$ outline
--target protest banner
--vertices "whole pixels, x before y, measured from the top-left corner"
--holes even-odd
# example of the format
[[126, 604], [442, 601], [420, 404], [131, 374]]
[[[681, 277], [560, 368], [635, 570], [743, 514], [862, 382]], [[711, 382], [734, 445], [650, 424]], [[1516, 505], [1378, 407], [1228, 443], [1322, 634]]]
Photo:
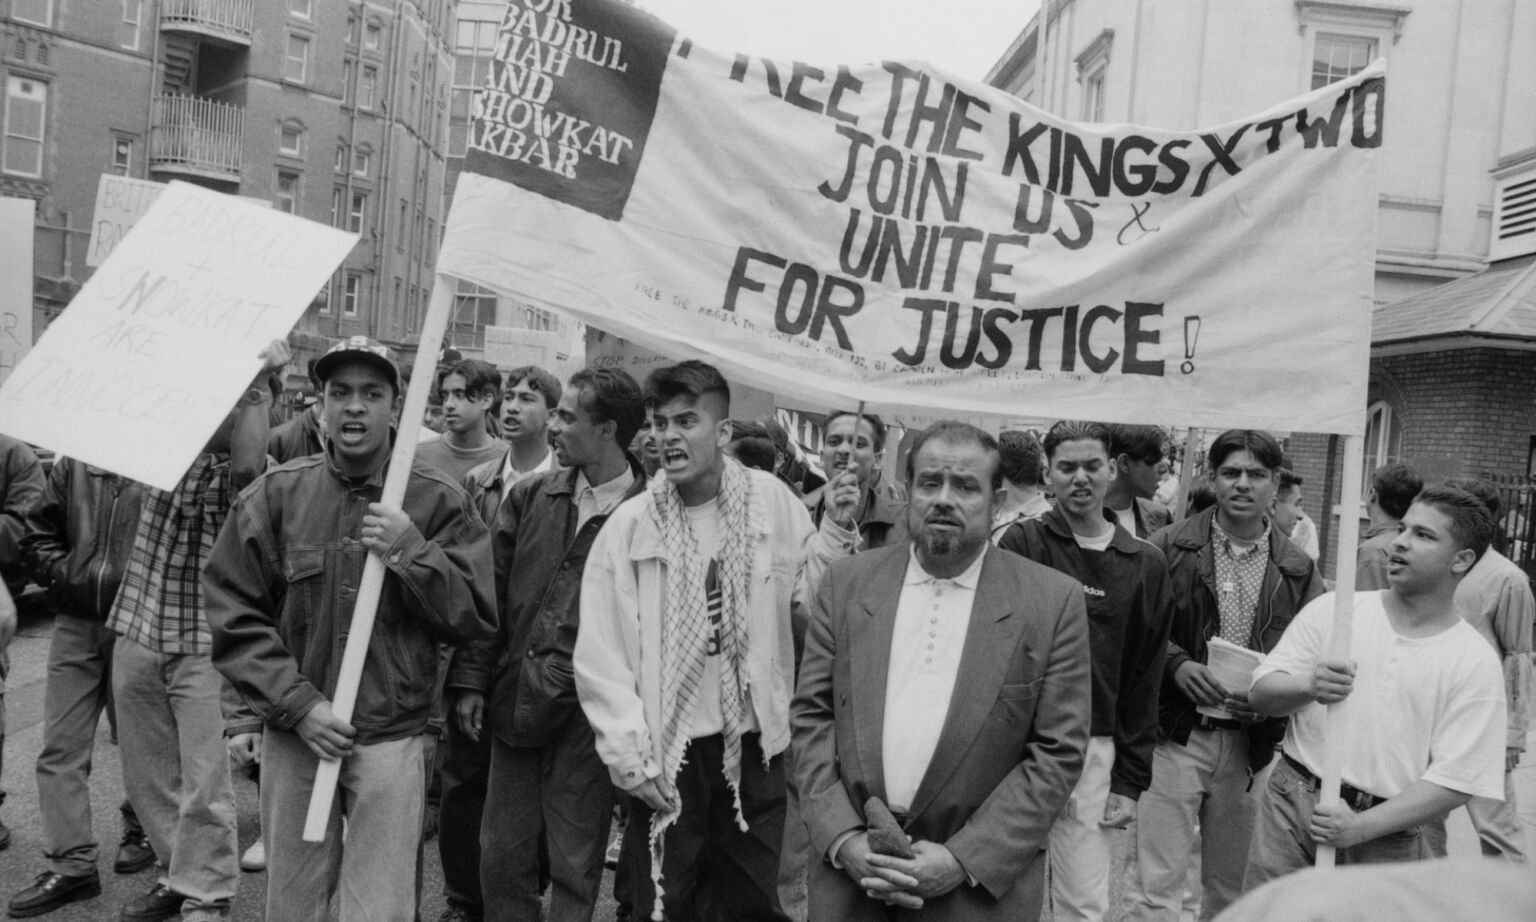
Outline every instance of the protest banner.
[[0, 386], [5, 382], [22, 358], [31, 349], [33, 338], [34, 225], [36, 204], [33, 199], [0, 198]]
[[284, 337], [355, 241], [354, 235], [189, 184], [173, 183], [151, 206], [0, 388], [0, 430], [161, 489], [173, 488], [259, 368], [258, 352], [272, 340]]
[[546, 369], [563, 382], [582, 366], [579, 355], [574, 347], [573, 334], [566, 330], [538, 330], [510, 327], [486, 326], [483, 359], [503, 370], [532, 365]]
[[[712, 361], [733, 378], [791, 399], [867, 401], [871, 409], [931, 415], [1030, 415], [1358, 433], [1363, 425], [1373, 275], [1376, 179], [1385, 90], [1382, 65], [1239, 122], [1193, 131], [1068, 123], [994, 88], [950, 78], [918, 63], [829, 66], [754, 58], [699, 47], [641, 9], [613, 1], [510, 3], [487, 84], [477, 95], [465, 164], [448, 222], [438, 270], [571, 315], [657, 352]], [[1305, 381], [1306, 397], [1272, 385], [1275, 380]]]
[[91, 235], [86, 254], [86, 264], [91, 267], [99, 267], [165, 189], [166, 184], [103, 173], [99, 181], [91, 228]]

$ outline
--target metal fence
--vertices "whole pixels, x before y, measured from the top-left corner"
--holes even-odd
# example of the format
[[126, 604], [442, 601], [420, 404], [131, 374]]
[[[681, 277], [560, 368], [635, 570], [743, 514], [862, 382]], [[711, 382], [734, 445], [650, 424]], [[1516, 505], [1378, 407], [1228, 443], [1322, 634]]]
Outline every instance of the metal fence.
[[1499, 497], [1500, 550], [1529, 574], [1536, 577], [1536, 514], [1532, 514], [1536, 501], [1536, 487], [1529, 476], [1485, 474], [1483, 478], [1495, 486]]
[[200, 31], [230, 34], [250, 38], [253, 30], [254, 0], [164, 0], [161, 16], [162, 24], [191, 26]]

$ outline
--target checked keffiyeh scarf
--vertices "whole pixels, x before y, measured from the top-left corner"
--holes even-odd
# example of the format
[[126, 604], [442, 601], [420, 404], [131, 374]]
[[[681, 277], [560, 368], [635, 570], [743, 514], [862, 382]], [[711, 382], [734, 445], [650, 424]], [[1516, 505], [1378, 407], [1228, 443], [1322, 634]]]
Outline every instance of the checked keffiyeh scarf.
[[[700, 548], [687, 511], [675, 486], [664, 476], [655, 477], [648, 486], [653, 500], [652, 514], [663, 539], [667, 577], [663, 615], [661, 619], [662, 675], [661, 704], [662, 776], [671, 786], [681, 767], [701, 695], [710, 641], [716, 627], [711, 624], [706, 585], [710, 560], [716, 559], [720, 599], [719, 646], [720, 703], [723, 720], [724, 772], [733, 794], [738, 826], [747, 829], [740, 798], [742, 720], [746, 694], [745, 655], [748, 642], [746, 620], [751, 584], [752, 551], [751, 536], [763, 532], [762, 523], [752, 520], [763, 513], [754, 503], [751, 477], [737, 461], [726, 458], [718, 494], [720, 547]], [[662, 831], [677, 819], [678, 811], [655, 813], [650, 834], [653, 878], [656, 884], [656, 919], [661, 909]]]

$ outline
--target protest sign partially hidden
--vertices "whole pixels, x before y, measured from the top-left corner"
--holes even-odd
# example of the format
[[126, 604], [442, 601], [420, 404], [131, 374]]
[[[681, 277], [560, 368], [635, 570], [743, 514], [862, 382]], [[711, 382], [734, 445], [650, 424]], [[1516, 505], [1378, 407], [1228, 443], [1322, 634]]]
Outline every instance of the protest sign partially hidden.
[[166, 184], [108, 174], [100, 176], [92, 223], [91, 237], [86, 252], [86, 265], [98, 268], [166, 188]]
[[1376, 162], [1383, 136], [1383, 65], [1245, 119], [1194, 132], [1066, 122], [993, 87], [950, 78], [919, 62], [827, 66], [725, 53], [695, 45], [643, 10], [616, 0], [558, 3], [529, 0], [509, 4], [475, 116], [438, 266], [440, 271], [570, 315], [665, 355], [714, 361], [733, 378], [789, 398], [932, 415], [1070, 417], [1132, 422], [1149, 419], [1357, 434], [1363, 427], [1375, 253]]
[[0, 391], [0, 431], [163, 489], [173, 488], [260, 368], [259, 351], [270, 341], [284, 337], [355, 242], [355, 235], [184, 183], [173, 183], [141, 218], [22, 361]]
[[32, 345], [33, 327], [34, 224], [36, 202], [31, 199], [0, 197], [0, 384], [3, 384]]
[[572, 353], [571, 335], [566, 331], [538, 330], [511, 327], [487, 326], [485, 330], [484, 360], [504, 370], [525, 366], [535, 366], [548, 370], [563, 382], [578, 368]]

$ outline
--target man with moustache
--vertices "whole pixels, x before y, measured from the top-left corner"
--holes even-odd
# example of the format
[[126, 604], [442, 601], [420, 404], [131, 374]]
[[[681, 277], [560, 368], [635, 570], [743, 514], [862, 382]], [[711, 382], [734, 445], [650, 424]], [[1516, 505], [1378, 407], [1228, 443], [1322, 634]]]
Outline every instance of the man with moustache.
[[[1202, 885], [1201, 920], [1212, 918], [1240, 895], [1256, 800], [1250, 781], [1270, 760], [1284, 728], [1284, 719], [1264, 719], [1250, 706], [1245, 689], [1223, 687], [1208, 667], [1208, 639], [1214, 636], [1259, 653], [1272, 649], [1297, 611], [1324, 591], [1313, 561], [1270, 525], [1267, 517], [1284, 457], [1279, 445], [1267, 431], [1234, 429], [1220, 433], [1208, 448], [1208, 470], [1217, 505], [1158, 532], [1151, 540], [1167, 559], [1175, 604], [1159, 702], [1160, 726], [1150, 787], [1138, 800], [1136, 870], [1129, 889], [1128, 920], [1174, 920], [1180, 913], [1193, 848], [1200, 847]], [[1210, 716], [1197, 710], [1202, 706], [1222, 716]]]
[[503, 618], [499, 634], [457, 658], [447, 684], [455, 691], [460, 728], [474, 739], [482, 734], [482, 719], [489, 723], [491, 758], [481, 837], [481, 875], [485, 918], [536, 919], [539, 915], [539, 841], [548, 837], [551, 922], [584, 922], [590, 918], [598, 896], [614, 789], [594, 744], [593, 731], [577, 701], [571, 659], [580, 621], [581, 575], [593, 543], [614, 510], [645, 488], [640, 462], [626, 451], [645, 413], [638, 384], [622, 369], [580, 370], [564, 389], [548, 428], [561, 469], [520, 480], [498, 511], [493, 527], [496, 585]]
[[[427, 727], [439, 686], [440, 643], [467, 643], [496, 630], [488, 533], [465, 492], [444, 473], [423, 462], [414, 463], [400, 507], [380, 502], [394, 437], [391, 423], [402, 402], [399, 374], [388, 348], [359, 336], [335, 344], [316, 364], [325, 403], [327, 451], [274, 469], [241, 494], [204, 570], [215, 664], [260, 719], [236, 730], [260, 735], [262, 828], [269, 845], [266, 920], [280, 922], [327, 919], [332, 897], [339, 893], [341, 922], [415, 922], [417, 869], [429, 765]], [[346, 722], [331, 712], [341, 657], [368, 554], [378, 556], [386, 570], [353, 716]], [[323, 843], [306, 842], [302, 835], [319, 760], [344, 760]]]
[[1117, 477], [1117, 461], [1110, 457], [1110, 428], [1095, 422], [1063, 421], [1052, 426], [1044, 440], [1048, 477], [1058, 504], [1040, 518], [1013, 525], [998, 545], [1074, 578], [1081, 583], [1089, 617], [1093, 697], [1091, 733], [1083, 774], [1050, 834], [1052, 908], [1056, 922], [1103, 919], [1108, 907], [1112, 830], [1127, 828], [1135, 818], [1137, 800], [1150, 784], [1158, 723], [1158, 698], [1173, 602], [1165, 560], [1158, 549], [1139, 539], [1103, 504], [1109, 485]]
[[[909, 542], [866, 552], [829, 568], [816, 597], [794, 709], [796, 779], [814, 850], [809, 889], [811, 918], [819, 920], [1012, 920], [1037, 918], [1041, 908], [1047, 835], [1082, 770], [1090, 718], [1088, 626], [1081, 585], [1062, 574], [991, 546], [988, 536], [996, 491], [1001, 484], [998, 447], [993, 437], [963, 422], [939, 422], [919, 435], [907, 460]], [[887, 806], [902, 829], [894, 833], [882, 824], [875, 798]], [[905, 843], [913, 857], [893, 856]]]
[[789, 743], [789, 702], [794, 676], [792, 621], [801, 619], [822, 568], [852, 542], [819, 537], [799, 500], [772, 474], [745, 468], [722, 452], [730, 437], [730, 390], [718, 370], [702, 362], [688, 361], [653, 371], [644, 386], [644, 400], [660, 450], [663, 474], [613, 513], [594, 541], [584, 573], [573, 663], [577, 693], [613, 783], [632, 798], [631, 835], [649, 834], [649, 848], [631, 848], [636, 910], [662, 912], [671, 920], [698, 919], [704, 906], [718, 916], [742, 920], [784, 920], [775, 890], [785, 813], [785, 782], [781, 755]]

